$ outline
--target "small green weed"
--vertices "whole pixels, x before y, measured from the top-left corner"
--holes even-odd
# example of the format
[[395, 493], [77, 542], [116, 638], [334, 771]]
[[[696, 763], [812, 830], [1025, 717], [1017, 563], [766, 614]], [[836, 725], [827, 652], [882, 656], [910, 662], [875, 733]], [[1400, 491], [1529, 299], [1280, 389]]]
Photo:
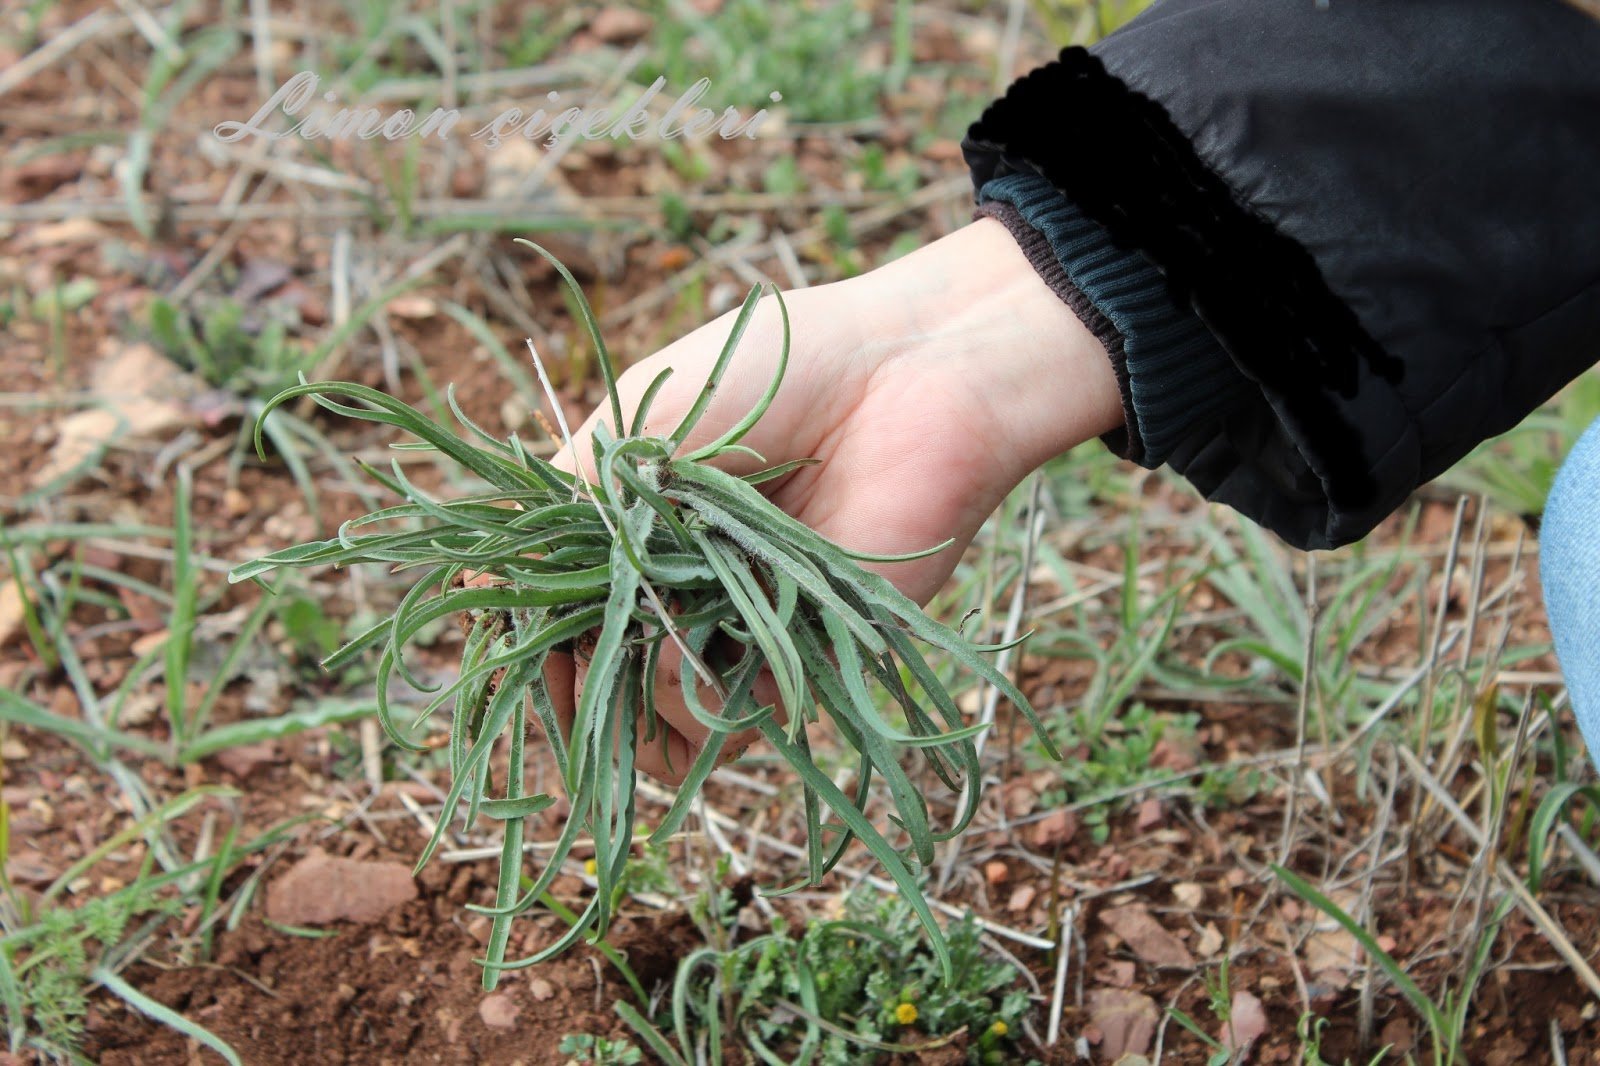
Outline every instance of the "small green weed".
[[[929, 949], [913, 908], [904, 899], [859, 893], [846, 898], [841, 919], [811, 922], [799, 936], [792, 936], [781, 918], [775, 919], [772, 932], [735, 946], [703, 948], [689, 955], [679, 967], [671, 997], [671, 1040], [629, 1009], [620, 1012], [667, 1061], [720, 1061], [721, 1041], [736, 1037], [765, 1063], [809, 1063], [833, 1066], [873, 1061], [876, 1052], [927, 1050], [959, 1032], [969, 1034], [969, 1059], [974, 1063], [1017, 1061], [1012, 1040], [1030, 1004], [1013, 968], [983, 956], [979, 928], [970, 914], [946, 930], [954, 975], [945, 979], [940, 958]], [[702, 911], [724, 930], [708, 930], [708, 941], [727, 941], [735, 909], [725, 895]]]
[[643, 1062], [643, 1055], [639, 1048], [628, 1040], [617, 1040], [586, 1034], [570, 1034], [562, 1038], [558, 1047], [560, 1053], [571, 1056], [574, 1062], [599, 1066], [629, 1066]]
[[640, 66], [637, 78], [646, 84], [663, 75], [669, 88], [681, 93], [703, 77], [712, 81], [704, 107], [770, 107], [769, 93], [781, 92], [785, 109], [798, 121], [837, 122], [873, 117], [879, 113], [879, 96], [896, 78], [893, 63], [872, 69], [858, 60], [872, 31], [870, 13], [848, 0], [829, 0], [814, 7], [765, 3], [761, 0], [727, 0], [711, 15], [702, 14], [683, 0], [664, 0], [656, 6], [657, 26], [651, 37], [652, 53]]
[[1338, 905], [1298, 875], [1274, 864], [1273, 872], [1296, 895], [1336, 921], [1347, 932], [1358, 941], [1368, 957], [1382, 969], [1424, 1022], [1431, 1044], [1432, 1062], [1444, 1066], [1463, 1062], [1462, 1043], [1468, 1035], [1467, 1015], [1502, 925], [1515, 903], [1514, 896], [1504, 895], [1484, 923], [1460, 985], [1443, 989], [1438, 1001], [1433, 1000], [1420, 988], [1396, 959], [1379, 945], [1371, 933]]

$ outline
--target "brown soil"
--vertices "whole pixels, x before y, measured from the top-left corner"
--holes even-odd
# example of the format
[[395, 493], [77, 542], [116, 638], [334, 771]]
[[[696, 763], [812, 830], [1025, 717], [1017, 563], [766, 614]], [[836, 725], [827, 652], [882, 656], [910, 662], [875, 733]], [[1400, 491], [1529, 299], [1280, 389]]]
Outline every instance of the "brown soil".
[[[488, 872], [475, 867], [471, 881], [442, 865], [423, 874], [424, 897], [402, 907], [382, 923], [366, 926], [341, 924], [326, 938], [298, 936], [267, 928], [256, 915], [220, 941], [214, 965], [163, 970], [149, 964], [136, 967], [129, 977], [144, 991], [216, 1032], [250, 1064], [290, 1062], [341, 1063], [464, 1062], [541, 1064], [566, 1061], [555, 1049], [564, 1035], [585, 1032], [617, 1037], [632, 1035], [610, 1006], [634, 995], [600, 955], [583, 948], [540, 967], [506, 973], [495, 995], [504, 1014], [487, 1024], [480, 1009], [485, 1000], [476, 963], [486, 922], [461, 910]], [[107, 999], [98, 1002], [86, 1051], [105, 1066], [188, 1062], [193, 1053], [188, 1040]], [[693, 928], [681, 914], [634, 914], [618, 921], [609, 938], [647, 985], [670, 977], [677, 958], [697, 943]], [[536, 950], [555, 933], [553, 917], [523, 923], [521, 952]]]
[[[1006, 787], [986, 801], [946, 899], [1021, 930], [1048, 930], [1054, 903], [1080, 899], [1062, 1042], [1049, 1057], [1022, 1041], [1015, 1046], [1050, 1063], [1075, 1061], [1074, 1040], [1100, 1038], [1082, 1002], [1094, 989], [1125, 989], [1180, 1008], [1215, 1032], [1201, 972], [1214, 972], [1219, 955], [1199, 950], [1211, 935], [1237, 951], [1232, 984], [1263, 999], [1269, 1024], [1253, 1062], [1295, 1062], [1302, 1009], [1329, 1019], [1322, 1050], [1331, 1063], [1354, 1059], [1361, 975], [1303, 973], [1297, 940], [1310, 916], [1280, 895], [1263, 907], [1262, 863], [1275, 860], [1283, 802], [1277, 784], [1242, 804], [1215, 811], [1179, 788], [1112, 814], [1101, 843], [1084, 826], [1064, 840], [1039, 844], [1027, 824], [1001, 830], [1000, 804], [1015, 819], [1060, 781], [1006, 762]], [[488, 925], [463, 905], [490, 901], [493, 863], [433, 864], [418, 877], [420, 897], [372, 926], [340, 925], [326, 938], [272, 929], [253, 904], [237, 930], [217, 934], [211, 959], [195, 966], [185, 923], [125, 973], [135, 986], [227, 1039], [248, 1063], [563, 1063], [556, 1046], [569, 1032], [632, 1037], [611, 1006], [633, 995], [607, 962], [586, 947], [503, 979], [487, 1023], [476, 963]], [[56, 335], [37, 317], [7, 321], [0, 351], [0, 391], [58, 403], [0, 407], [0, 520], [169, 525], [174, 479], [150, 474], [164, 441], [118, 441], [93, 470], [29, 508], [11, 506], [49, 455], [75, 396], [91, 388], [102, 349], [142, 337], [145, 304], [180, 281], [221, 235], [222, 223], [172, 223], [149, 241], [111, 221], [32, 245], [41, 227], [0, 222], [0, 292], [42, 292], [58, 279], [92, 277], [100, 290]], [[258, 857], [227, 880], [228, 894], [269, 858], [268, 881], [313, 846], [351, 857], [415, 860], [417, 823], [398, 798], [410, 780], [369, 790], [352, 758], [354, 731], [309, 733], [272, 744], [254, 760], [213, 759], [179, 770], [136, 757], [128, 763], [158, 798], [204, 783], [241, 787], [240, 799], [208, 804], [172, 828], [176, 843], [193, 852], [207, 815], [249, 839], [295, 815], [321, 813], [282, 853]], [[240, 415], [195, 409], [182, 429], [193, 432], [196, 549], [216, 559], [242, 560], [308, 537], [360, 512], [361, 504], [318, 463], [322, 513], [312, 516], [279, 460], [247, 457], [235, 475], [226, 454]], [[1600, 1013], [1545, 939], [1518, 913], [1497, 942], [1496, 964], [1474, 1003], [1466, 1050], [1471, 1061], [1495, 1066], [1552, 1061], [1552, 1021], [1573, 1066], [1600, 1064]], [[36, 891], [129, 822], [97, 770], [77, 749], [55, 738], [11, 729], [1, 770], [10, 819], [9, 873], [22, 892]], [[814, 189], [859, 193], [861, 148], [881, 144], [926, 185], [962, 172], [953, 141], [917, 142], [946, 86], [914, 77], [903, 100], [888, 101], [881, 129], [862, 137], [825, 131], [768, 144], [716, 146], [716, 171], [692, 192], [739, 195], [756, 188], [779, 152], [791, 152]], [[87, 128], [62, 101], [95, 100], [95, 128], [132, 130], [147, 52], [132, 32], [38, 75], [6, 99], [0, 130], [19, 146]], [[1452, 931], [1471, 848], [1448, 834], [1438, 850], [1389, 867], [1373, 887], [1379, 930], [1430, 992], [1455, 979]], [[400, 374], [399, 395], [424, 403], [420, 367], [439, 389], [452, 381], [469, 416], [494, 431], [528, 426], [496, 366], [453, 318], [439, 313], [389, 316], [395, 339], [418, 355]], [[669, 240], [656, 221], [629, 235], [552, 236], [604, 315], [694, 264], [707, 245]], [[308, 319], [297, 339], [314, 344], [326, 325], [330, 244], [327, 228], [290, 219], [250, 223], [201, 294], [221, 295], [258, 261], [289, 269]], [[1242, 699], [1189, 705], [1154, 692], [1137, 695], [1156, 711], [1199, 715], [1194, 750], [1162, 752], [1161, 759], [1232, 763], [1286, 748], [1296, 737], [1292, 702]], [[256, 104], [254, 71], [242, 60], [208, 81], [176, 111], [176, 134], [158, 139], [151, 195], [215, 186], [221, 171], [190, 150], [194, 130]], [[97, 692], [111, 692], [166, 621], [158, 603], [90, 581], [123, 607], [79, 606], [68, 625]], [[109, 1066], [219, 1061], [103, 994], [87, 1018], [86, 1055]], [[652, 149], [574, 151], [558, 178], [577, 195], [654, 197], [683, 183]], [[653, 993], [700, 939], [684, 914], [630, 905], [609, 935]], [[0, 165], [0, 203], [38, 204], [115, 196], [91, 151], [72, 149], [13, 173]], [[1308, 874], [1359, 848], [1378, 815], [1349, 778], [1330, 772], [1339, 826], [1321, 825], [1290, 856]], [[916, 55], [978, 64], [960, 92], [987, 93], [992, 52], [964, 43], [972, 5], [918, 4]], [[1141, 902], [1201, 963], [1191, 970], [1150, 966], [1099, 919], [1107, 908]], [[67, 718], [80, 712], [65, 673], [43, 671], [26, 639], [0, 646], [0, 683]], [[1600, 893], [1576, 875], [1555, 870], [1542, 896], [1582, 955], [1600, 956]], [[713, 308], [665, 301], [607, 334], [624, 364], [694, 326]], [[789, 844], [797, 843], [791, 800], [713, 779], [711, 802]], [[1090, 681], [1086, 660], [1024, 655], [1023, 686], [1041, 707], [1072, 706]], [[169, 563], [109, 543], [43, 545], [38, 563], [80, 559], [162, 587], [171, 580]], [[269, 628], [277, 711], [290, 697], [341, 694], [306, 653]], [[1190, 516], [1204, 505], [1167, 480], [1136, 481], [1137, 497], [1100, 500], [1094, 525], [1110, 531], [1137, 506], [1156, 516]], [[482, 311], [512, 348], [522, 328], [497, 314], [476, 271], [456, 259], [417, 295]], [[571, 338], [571, 321], [545, 264], [519, 257], [507, 292], [524, 286], [537, 299], [521, 310], [554, 338]], [[1363, 647], [1362, 668], [1411, 669], [1428, 620], [1408, 612], [1391, 620]], [[966, 217], [958, 197], [865, 233], [858, 254], [870, 265], [902, 229], [938, 236]], [[1427, 1059], [1426, 1034], [1386, 981], [1374, 1004], [1380, 1044]], [[1087, 528], [1060, 541], [1064, 557], [1115, 575], [1122, 570], [1122, 537]], [[793, 232], [818, 223], [817, 207], [697, 211], [697, 232], [720, 218]], [[97, 865], [73, 898], [116, 889], [139, 871], [143, 846], [132, 845]], [[345, 454], [382, 449], [390, 436], [313, 411], [309, 418]], [[334, 375], [387, 388], [371, 331], [354, 338]], [[1522, 647], [1547, 641], [1533, 577], [1520, 586], [1509, 643]], [[1411, 545], [1437, 551], [1449, 539], [1454, 503], [1427, 501]], [[1172, 650], [1196, 664], [1226, 635], [1206, 619], [1175, 630]], [[321, 609], [341, 620], [354, 612], [344, 574], [317, 576]], [[531, 953], [558, 933], [548, 914], [518, 923], [510, 955]], [[1202, 1043], [1168, 1023], [1163, 1063], [1205, 1063]], [[211, 614], [253, 603], [258, 591], [210, 576]], [[369, 233], [393, 262], [418, 258], [442, 241]], [[1177, 559], [1193, 550], [1148, 521], [1144, 559]], [[243, 679], [217, 705], [217, 723], [259, 714]], [[458, 633], [415, 655], [418, 670], [448, 670], [460, 648]], [[599, 397], [592, 372], [563, 390], [574, 423]], [[837, 269], [829, 240], [794, 249], [815, 279]], [[87, 0], [58, 0], [46, 15], [52, 33], [99, 8]], [[1009, 945], [1048, 993], [1056, 971], [1049, 953]], [[724, 264], [704, 270], [702, 287], [742, 293], [748, 279]], [[762, 851], [761, 884], [787, 883], [795, 864]], [[954, 1066], [967, 1056], [961, 1042], [905, 1060]], [[159, 742], [166, 730], [158, 710], [124, 725]], [[454, 191], [477, 196], [482, 160], [467, 161]], [[1393, 518], [1370, 540], [1378, 551], [1397, 545], [1405, 518]], [[496, 32], [516, 30], [522, 9], [499, 5]], [[1203, 614], [1229, 606], [1204, 586], [1192, 605]], [[585, 890], [576, 877], [559, 878], [556, 894], [576, 902]], [[1176, 885], [1201, 886], [1199, 907], [1175, 904]], [[1251, 664], [1235, 653], [1217, 667], [1243, 674]], [[1503, 555], [1487, 564], [1490, 585], [1506, 575]], [[1517, 531], [1495, 526], [1491, 540], [1504, 549]], [[1033, 41], [1020, 70], [1048, 52]], [[786, 784], [757, 760], [749, 772]], [[780, 278], [786, 266], [770, 259], [759, 267]], [[1551, 671], [1548, 655], [1518, 668]], [[17, 59], [0, 40], [0, 69]], [[1003, 716], [999, 736], [1024, 732]], [[1450, 618], [1467, 609], [1453, 594]]]

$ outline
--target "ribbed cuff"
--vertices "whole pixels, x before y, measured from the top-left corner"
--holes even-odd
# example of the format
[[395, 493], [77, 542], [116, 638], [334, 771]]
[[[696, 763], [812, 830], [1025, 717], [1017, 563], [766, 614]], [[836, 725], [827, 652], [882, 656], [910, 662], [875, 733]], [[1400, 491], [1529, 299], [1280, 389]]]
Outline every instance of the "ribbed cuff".
[[[986, 182], [979, 192], [979, 210], [1006, 224], [1044, 280], [1059, 294], [1106, 346], [1121, 385], [1128, 424], [1126, 440], [1106, 439], [1114, 451], [1148, 468], [1159, 467], [1197, 426], [1218, 421], [1249, 396], [1254, 387], [1192, 310], [1175, 302], [1161, 272], [1139, 252], [1114, 246], [1104, 228], [1080, 212], [1061, 192], [1038, 174], [1016, 173]], [[990, 205], [1009, 205], [1010, 212]]]

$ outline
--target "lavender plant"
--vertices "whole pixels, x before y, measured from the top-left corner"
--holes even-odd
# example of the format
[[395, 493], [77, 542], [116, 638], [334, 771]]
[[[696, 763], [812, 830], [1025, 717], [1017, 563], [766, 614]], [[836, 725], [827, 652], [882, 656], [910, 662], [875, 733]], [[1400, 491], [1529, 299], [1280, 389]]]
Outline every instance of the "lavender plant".
[[[919, 749], [933, 773], [955, 792], [980, 772], [973, 738], [984, 726], [968, 725], [926, 655], [934, 649], [995, 686], [1025, 714], [1048, 749], [1050, 744], [1025, 696], [983, 656], [1000, 648], [978, 645], [930, 616], [864, 563], [920, 558], [948, 545], [907, 556], [872, 555], [835, 545], [775, 507], [757, 487], [801, 465], [786, 463], [740, 477], [718, 468], [718, 457], [754, 453], [739, 443], [770, 406], [788, 362], [789, 326], [786, 309], [777, 372], [758, 404], [724, 434], [698, 448], [687, 446], [754, 314], [761, 289], [750, 290], [703, 389], [675, 429], [665, 436], [644, 434], [646, 414], [670, 369], [654, 379], [630, 420], [625, 421], [614, 370], [592, 311], [570, 271], [547, 252], [523, 241], [553, 263], [573, 297], [604, 377], [610, 418], [576, 446], [593, 449], [595, 479], [573, 475], [532, 454], [515, 434], [502, 440], [470, 421], [448, 389], [447, 400], [467, 439], [385, 393], [347, 382], [301, 383], [270, 400], [262, 416], [301, 395], [347, 417], [391, 425], [413, 439], [395, 448], [436, 452], [488, 486], [477, 495], [435, 500], [411, 483], [400, 463], [367, 472], [402, 502], [345, 523], [333, 537], [285, 549], [234, 569], [231, 580], [259, 579], [278, 569], [385, 563], [416, 578], [392, 614], [326, 659], [329, 670], [378, 648], [377, 709], [392, 743], [421, 751], [417, 733], [437, 713], [448, 712], [450, 785], [441, 820], [418, 860], [419, 869], [436, 852], [452, 814], [502, 820], [505, 833], [495, 906], [485, 959], [485, 987], [493, 988], [500, 973], [556, 956], [584, 936], [604, 937], [636, 832], [635, 753], [654, 728], [654, 677], [669, 640], [721, 703], [710, 707], [692, 682], [682, 687], [689, 709], [711, 734], [649, 838], [658, 842], [677, 831], [732, 735], [755, 727], [795, 773], [801, 786], [808, 846], [805, 877], [779, 893], [819, 883], [858, 839], [899, 887], [924, 927], [947, 976], [951, 953], [917, 882], [937, 843], [961, 834], [976, 812], [980, 790], [970, 789], [948, 828], [935, 827], [923, 791], [901, 764], [905, 749]], [[594, 839], [597, 890], [560, 940], [524, 959], [506, 959], [511, 921], [539, 904], [581, 834]], [[386, 697], [394, 674], [427, 693], [406, 664], [405, 648], [429, 623], [458, 614], [470, 619], [457, 679], [434, 692], [415, 722], [403, 728]], [[542, 870], [524, 877], [524, 822], [555, 801], [523, 790], [529, 717], [540, 723], [572, 810]], [[545, 658], [582, 640], [589, 653], [588, 673], [570, 729], [563, 729], [544, 677]], [[806, 731], [825, 712], [856, 766], [849, 794], [816, 766]], [[865, 814], [874, 777], [882, 777], [895, 809], [888, 833]], [[771, 670], [786, 717], [753, 696], [761, 670]], [[504, 782], [492, 789], [490, 753], [502, 743], [508, 759]], [[889, 694], [901, 720], [888, 720], [874, 701], [869, 679]], [[734, 654], [709, 655], [714, 640]]]

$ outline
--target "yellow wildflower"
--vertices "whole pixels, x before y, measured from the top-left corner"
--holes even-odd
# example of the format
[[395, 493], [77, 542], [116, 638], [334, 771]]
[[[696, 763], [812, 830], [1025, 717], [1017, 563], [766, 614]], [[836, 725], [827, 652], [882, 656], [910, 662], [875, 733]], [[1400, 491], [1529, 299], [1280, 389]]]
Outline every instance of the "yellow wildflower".
[[900, 1025], [905, 1026], [913, 1024], [918, 1019], [918, 1010], [914, 1003], [901, 1003], [895, 1009], [895, 1018]]
[[595, 876], [597, 872], [597, 863], [593, 858], [584, 861], [584, 871], [587, 876]]
[[1008, 1031], [1008, 1026], [1003, 1020], [997, 1020], [990, 1026], [990, 1033], [996, 1037], [1003, 1037], [1007, 1035]]

